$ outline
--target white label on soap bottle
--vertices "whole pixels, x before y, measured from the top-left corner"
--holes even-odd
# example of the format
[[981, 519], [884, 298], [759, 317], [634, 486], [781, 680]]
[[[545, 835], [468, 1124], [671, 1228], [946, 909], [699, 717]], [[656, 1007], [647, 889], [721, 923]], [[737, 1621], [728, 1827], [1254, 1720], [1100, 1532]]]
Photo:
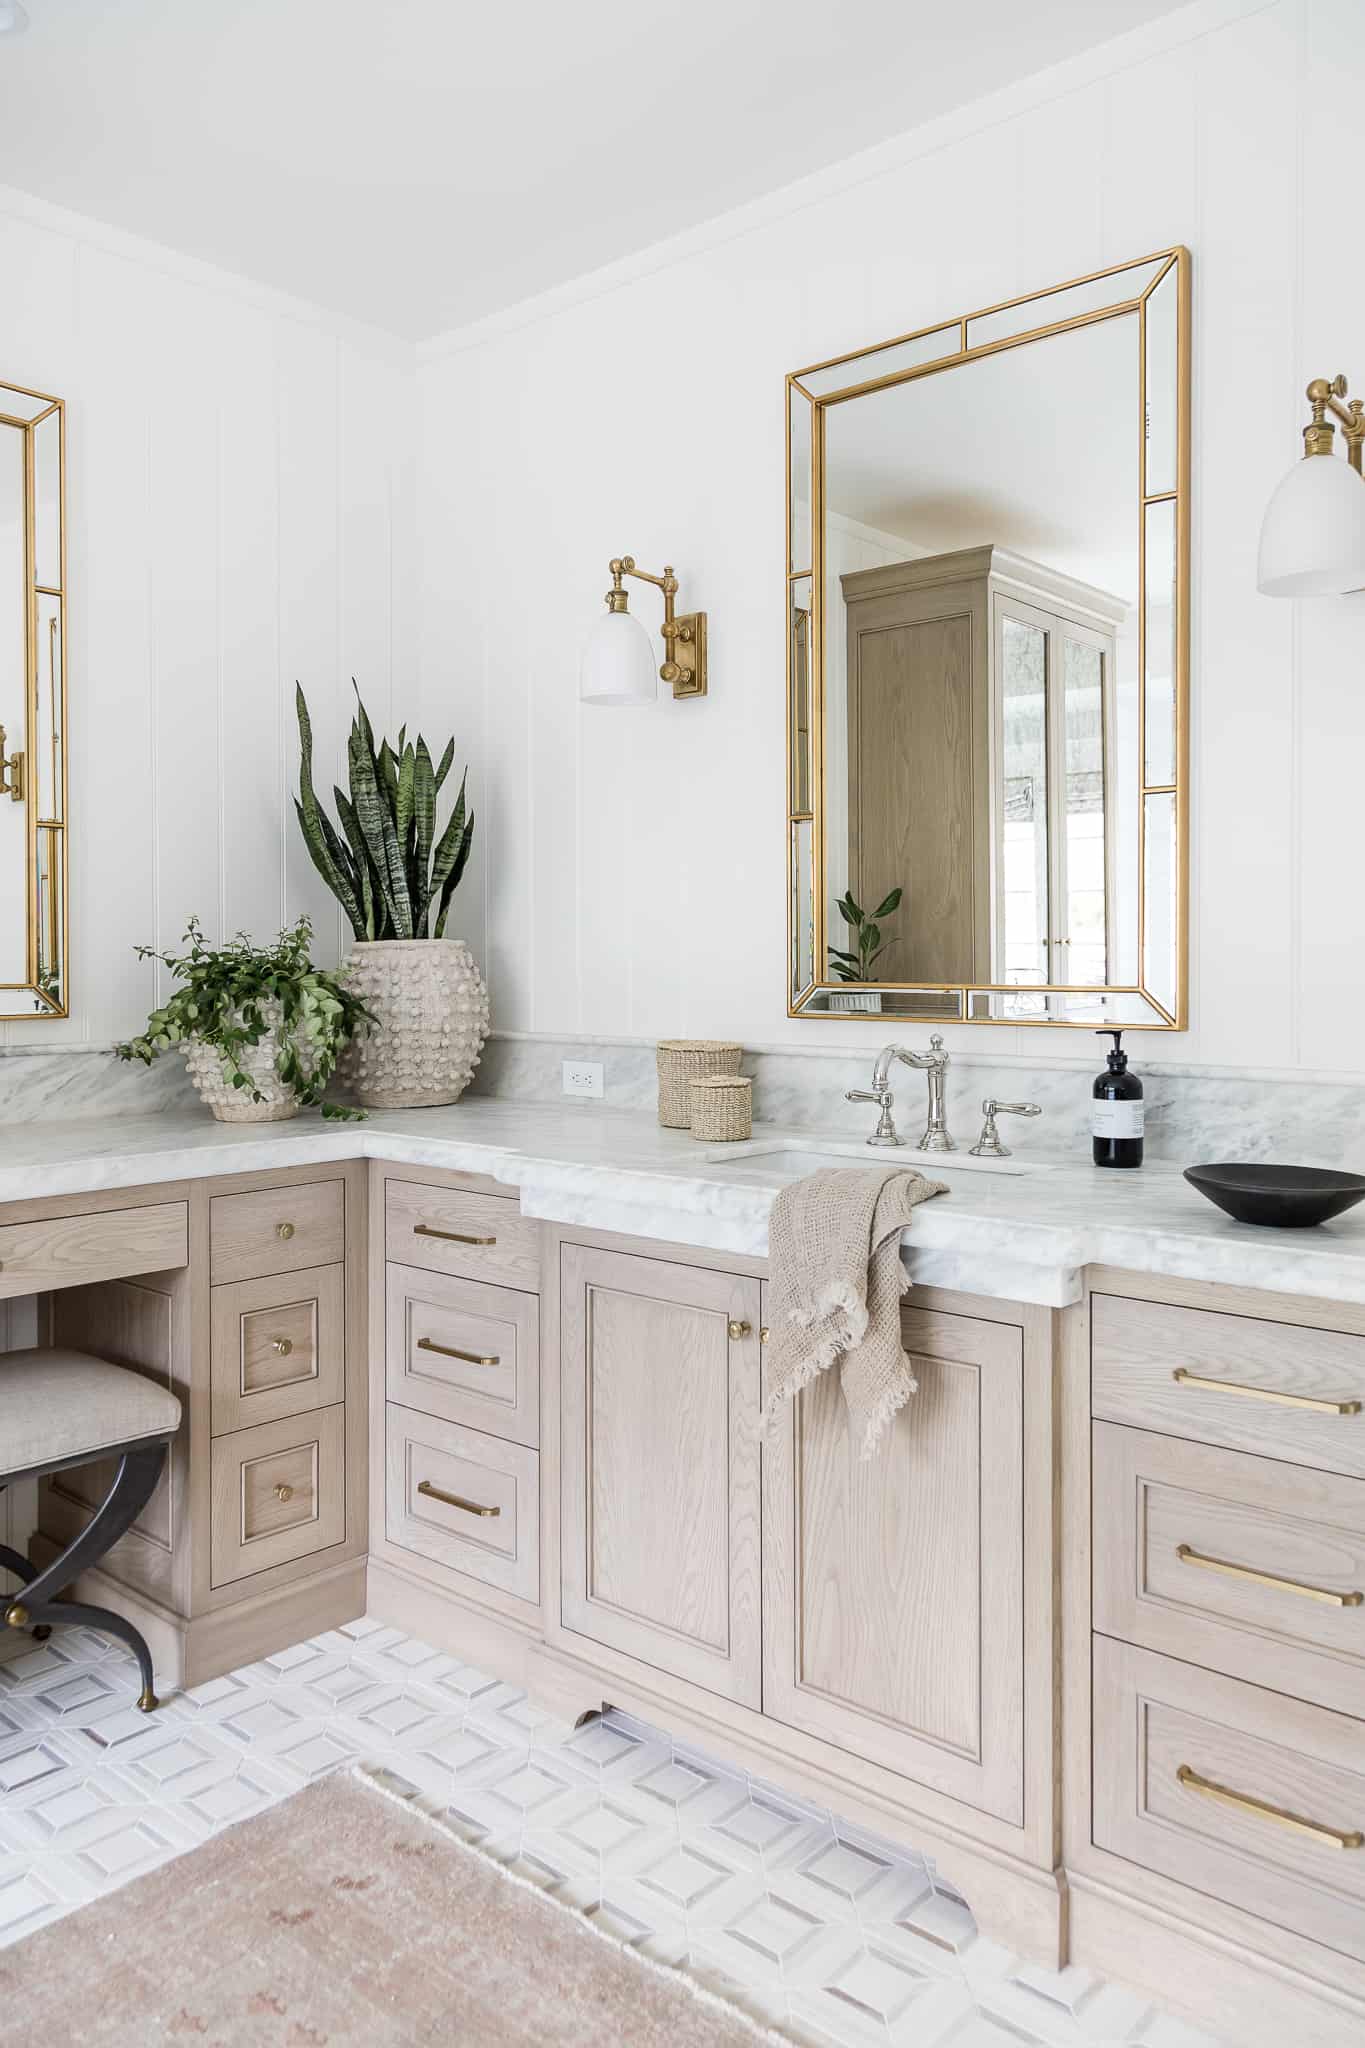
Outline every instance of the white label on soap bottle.
[[1144, 1103], [1141, 1099], [1131, 1100], [1097, 1100], [1093, 1104], [1092, 1131], [1093, 1137], [1107, 1139], [1141, 1139], [1144, 1134]]

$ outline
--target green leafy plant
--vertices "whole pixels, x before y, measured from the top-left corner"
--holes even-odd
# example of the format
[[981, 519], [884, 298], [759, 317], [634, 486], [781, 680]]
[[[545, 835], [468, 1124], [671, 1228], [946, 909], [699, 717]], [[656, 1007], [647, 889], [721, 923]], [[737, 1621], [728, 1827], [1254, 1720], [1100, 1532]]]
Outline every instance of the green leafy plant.
[[[141, 945], [138, 957], [160, 961], [178, 985], [164, 1005], [150, 1013], [145, 1032], [113, 1048], [119, 1058], [151, 1065], [161, 1054], [192, 1038], [217, 1050], [231, 1086], [248, 1090], [253, 1101], [265, 1100], [240, 1062], [244, 1048], [257, 1046], [273, 1027], [279, 1039], [275, 1070], [305, 1106], [319, 1105], [343, 1047], [373, 1019], [363, 1003], [333, 975], [313, 965], [310, 956], [312, 922], [304, 915], [269, 946], [257, 947], [244, 932], [217, 948], [207, 942], [197, 919], [190, 919], [184, 937], [185, 952], [176, 955]], [[323, 1103], [323, 1116], [338, 1119], [360, 1118], [363, 1112]]]
[[453, 738], [436, 766], [423, 737], [408, 743], [406, 725], [400, 730], [396, 748], [385, 738], [376, 749], [372, 727], [357, 688], [357, 711], [348, 740], [349, 795], [333, 786], [339, 830], [317, 800], [312, 781], [312, 729], [303, 690], [295, 685], [300, 744], [300, 778], [295, 810], [312, 861], [362, 940], [442, 938], [450, 904], [466, 865], [472, 843], [474, 820], [466, 811], [467, 770], [445, 829], [436, 837], [437, 799], [454, 761]]
[[829, 948], [831, 972], [844, 983], [866, 982], [872, 979], [875, 964], [884, 948], [881, 920], [888, 918], [900, 907], [903, 891], [900, 886], [888, 893], [874, 911], [867, 913], [859, 906], [848, 889], [835, 905], [853, 935], [855, 950]]

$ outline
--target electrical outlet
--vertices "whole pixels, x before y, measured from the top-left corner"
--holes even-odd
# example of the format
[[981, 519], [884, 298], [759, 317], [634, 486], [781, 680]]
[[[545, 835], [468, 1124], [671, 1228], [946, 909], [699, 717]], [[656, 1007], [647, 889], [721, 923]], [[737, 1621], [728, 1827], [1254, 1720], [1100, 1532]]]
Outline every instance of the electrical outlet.
[[562, 1063], [562, 1091], [565, 1096], [584, 1099], [601, 1099], [604, 1095], [604, 1064], [597, 1062], [565, 1059]]

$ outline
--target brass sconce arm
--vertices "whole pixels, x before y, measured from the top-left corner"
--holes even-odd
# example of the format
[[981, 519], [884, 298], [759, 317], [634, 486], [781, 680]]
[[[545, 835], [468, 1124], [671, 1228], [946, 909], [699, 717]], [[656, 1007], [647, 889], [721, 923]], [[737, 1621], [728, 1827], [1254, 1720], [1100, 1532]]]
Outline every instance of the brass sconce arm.
[[1358, 474], [1362, 474], [1362, 446], [1365, 442], [1365, 405], [1359, 397], [1343, 405], [1348, 389], [1346, 376], [1340, 374], [1330, 381], [1320, 378], [1312, 380], [1305, 389], [1312, 409], [1312, 421], [1303, 429], [1305, 455], [1332, 454], [1335, 429], [1327, 413], [1341, 424], [1346, 437], [1348, 459]]
[[671, 685], [675, 699], [701, 697], [707, 694], [706, 638], [707, 617], [704, 611], [676, 616], [674, 601], [680, 585], [671, 565], [666, 565], [661, 576], [639, 569], [630, 554], [611, 559], [612, 589], [605, 595], [609, 612], [621, 613], [627, 611], [627, 596], [622, 583], [626, 575], [651, 584], [663, 591], [664, 619], [661, 630], [666, 657], [659, 670], [660, 680]]

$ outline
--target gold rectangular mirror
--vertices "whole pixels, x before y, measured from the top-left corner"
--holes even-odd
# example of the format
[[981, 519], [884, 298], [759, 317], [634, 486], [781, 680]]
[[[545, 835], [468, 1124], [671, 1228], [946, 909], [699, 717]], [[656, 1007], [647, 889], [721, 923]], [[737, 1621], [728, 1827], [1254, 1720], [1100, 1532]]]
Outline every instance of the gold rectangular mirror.
[[789, 1015], [1177, 1030], [1186, 1027], [1189, 625], [1190, 263], [1179, 247], [793, 373], [788, 379], [788, 613]]
[[62, 401], [22, 387], [0, 383], [0, 1019], [59, 1017], [68, 1015], [67, 907], [65, 421]]

